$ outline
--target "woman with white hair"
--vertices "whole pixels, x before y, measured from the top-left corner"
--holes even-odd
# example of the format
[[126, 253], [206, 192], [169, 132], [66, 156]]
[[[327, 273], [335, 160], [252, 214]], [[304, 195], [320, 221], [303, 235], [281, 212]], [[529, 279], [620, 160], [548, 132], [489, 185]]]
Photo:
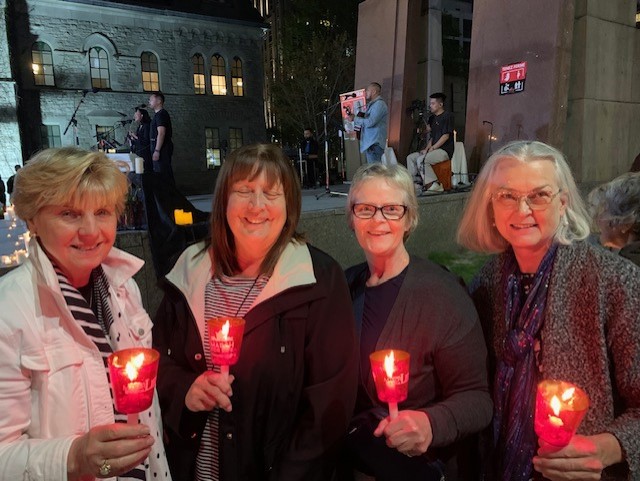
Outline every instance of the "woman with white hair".
[[595, 229], [599, 231], [600, 243], [604, 246], [615, 250], [623, 257], [628, 258], [640, 266], [640, 172], [629, 172], [618, 177], [610, 182], [596, 188], [589, 195]]
[[[495, 460], [490, 478], [511, 481], [530, 480], [534, 475], [534, 469], [550, 480], [587, 479], [640, 479], [640, 330], [638, 324], [640, 313], [640, 268], [584, 241], [589, 234], [588, 217], [565, 159], [558, 150], [541, 142], [519, 141], [508, 144], [490, 157], [477, 179], [459, 227], [458, 242], [475, 251], [498, 254], [485, 265], [472, 283], [470, 290], [482, 322], [490, 353], [490, 366], [493, 376]], [[533, 419], [536, 385], [542, 379], [560, 379], [577, 385], [588, 393], [591, 405], [578, 432], [566, 447], [559, 449], [535, 438]]]
[[[405, 480], [441, 480], [445, 461], [455, 450], [454, 444], [469, 435], [481, 431], [489, 424], [492, 412], [486, 372], [486, 352], [478, 317], [470, 298], [456, 276], [430, 261], [409, 254], [404, 243], [418, 223], [417, 200], [412, 177], [404, 166], [375, 163], [360, 168], [353, 177], [347, 204], [347, 220], [366, 256], [366, 262], [352, 267], [346, 272], [351, 294], [360, 346], [360, 377], [356, 410], [347, 437], [345, 458], [353, 468], [380, 481]], [[391, 420], [386, 404], [378, 401], [370, 369], [369, 354], [380, 349], [398, 349], [410, 352], [409, 397], [400, 403], [398, 417]]]

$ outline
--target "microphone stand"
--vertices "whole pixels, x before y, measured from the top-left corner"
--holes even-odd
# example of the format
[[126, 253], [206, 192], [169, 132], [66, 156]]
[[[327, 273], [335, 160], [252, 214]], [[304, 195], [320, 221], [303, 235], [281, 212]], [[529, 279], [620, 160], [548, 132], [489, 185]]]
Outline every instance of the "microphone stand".
[[315, 196], [317, 200], [326, 195], [333, 196], [347, 196], [348, 194], [340, 192], [330, 190], [329, 157], [329, 146], [327, 130], [327, 116], [328, 110], [333, 108], [341, 103], [339, 99], [337, 102], [328, 107], [324, 109], [322, 114], [323, 116], [324, 145], [325, 163], [325, 192], [321, 194]]
[[71, 125], [73, 125], [75, 144], [77, 146], [79, 146], [78, 132], [76, 115], [88, 92], [88, 91], [84, 89], [82, 97], [76, 107], [63, 133], [63, 136], [66, 135]]

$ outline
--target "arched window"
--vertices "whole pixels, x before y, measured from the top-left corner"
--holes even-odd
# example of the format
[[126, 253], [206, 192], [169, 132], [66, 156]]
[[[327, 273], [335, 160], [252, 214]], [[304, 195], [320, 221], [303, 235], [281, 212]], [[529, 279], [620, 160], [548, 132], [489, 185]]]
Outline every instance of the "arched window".
[[97, 88], [110, 88], [108, 53], [102, 47], [92, 47], [89, 51], [91, 82], [92, 87]]
[[192, 58], [193, 67], [193, 71], [194, 93], [199, 95], [206, 94], [205, 76], [204, 57], [200, 54], [195, 54]]
[[156, 91], [160, 90], [159, 86], [158, 59], [154, 53], [150, 52], [143, 52], [141, 56], [142, 82], [144, 91]]
[[234, 57], [231, 68], [232, 90], [234, 96], [244, 96], [243, 74], [242, 67], [242, 61], [238, 57]]
[[34, 77], [34, 81], [35, 85], [54, 86], [55, 84], [52, 51], [49, 45], [43, 42], [35, 42], [32, 47], [32, 69]]
[[224, 58], [223, 58], [218, 54], [214, 54], [211, 59], [211, 77], [212, 93], [215, 95], [227, 95], [226, 80], [226, 71]]

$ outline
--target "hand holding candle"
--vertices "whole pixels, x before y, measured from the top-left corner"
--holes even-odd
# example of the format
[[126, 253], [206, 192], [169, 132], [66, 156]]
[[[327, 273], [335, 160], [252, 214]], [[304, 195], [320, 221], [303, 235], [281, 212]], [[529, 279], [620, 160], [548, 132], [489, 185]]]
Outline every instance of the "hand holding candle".
[[561, 448], [568, 444], [578, 428], [589, 406], [588, 396], [582, 390], [570, 383], [561, 381], [545, 380], [538, 384], [536, 398], [535, 431], [539, 438], [552, 445]]
[[118, 412], [129, 415], [136, 415], [129, 418], [129, 422], [137, 422], [137, 414], [149, 408], [152, 404], [159, 362], [159, 353], [153, 349], [143, 348], [132, 348], [114, 352], [108, 359], [110, 377], [115, 407]]
[[408, 393], [409, 372], [410, 356], [408, 352], [397, 350], [382, 350], [374, 352], [370, 356], [371, 368], [379, 400], [389, 404], [389, 413], [392, 420], [396, 418], [398, 414], [398, 403], [406, 400]]
[[207, 320], [209, 332], [209, 344], [212, 363], [221, 367], [221, 372], [227, 379], [229, 374], [229, 366], [236, 364], [239, 358], [245, 324], [244, 319], [232, 317], [220, 317]]

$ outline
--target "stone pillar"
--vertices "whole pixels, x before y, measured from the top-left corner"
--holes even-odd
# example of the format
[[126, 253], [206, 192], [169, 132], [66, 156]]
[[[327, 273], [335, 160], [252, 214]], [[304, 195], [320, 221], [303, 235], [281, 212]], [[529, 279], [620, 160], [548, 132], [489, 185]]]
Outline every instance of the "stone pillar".
[[416, 92], [416, 81], [418, 53], [424, 37], [419, 28], [420, 12], [420, 0], [367, 0], [359, 5], [355, 84], [355, 88], [363, 88], [374, 81], [382, 85], [382, 96], [389, 108], [389, 119], [388, 142], [395, 150], [399, 161], [403, 161], [408, 153], [412, 135], [413, 123], [406, 110], [412, 100], [422, 96]]
[[[565, 153], [578, 182], [592, 182], [609, 180], [627, 170], [640, 150], [640, 86], [640, 31], [635, 28], [636, 0], [621, 0], [617, 2], [598, 2], [586, 0], [541, 0], [535, 3], [524, 0], [488, 0], [474, 3], [473, 24], [465, 141], [470, 160], [470, 172], [476, 172], [492, 152], [509, 141], [520, 139], [540, 140], [558, 147]], [[500, 66], [523, 61], [528, 62], [525, 92], [499, 96]]]
[[442, 0], [429, 0], [429, 7], [427, 17], [427, 30], [425, 38], [427, 42], [426, 49], [426, 71], [427, 87], [425, 99], [434, 92], [443, 92], [443, 68], [442, 57], [443, 53], [442, 38]]

